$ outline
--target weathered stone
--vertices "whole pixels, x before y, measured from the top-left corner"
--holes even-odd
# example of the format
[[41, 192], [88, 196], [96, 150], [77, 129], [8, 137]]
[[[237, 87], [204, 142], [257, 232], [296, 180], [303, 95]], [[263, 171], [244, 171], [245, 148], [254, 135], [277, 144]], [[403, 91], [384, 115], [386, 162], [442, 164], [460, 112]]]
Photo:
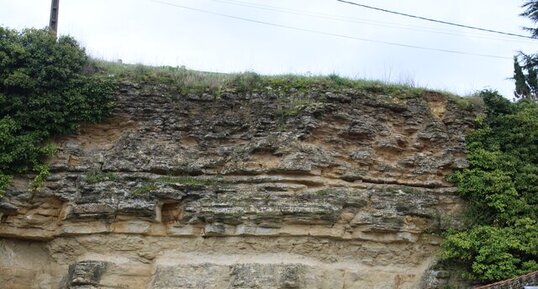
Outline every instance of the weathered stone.
[[67, 288], [74, 288], [78, 289], [87, 288], [91, 288], [99, 284], [101, 277], [105, 271], [107, 266], [107, 262], [95, 261], [82, 261], [76, 263], [69, 266], [69, 272], [67, 278]]
[[11, 215], [16, 215], [18, 210], [16, 206], [6, 202], [0, 202], [0, 214], [2, 214], [6, 216]]
[[[218, 97], [207, 92], [183, 95], [160, 84], [124, 82], [122, 86], [111, 119], [102, 124], [84, 126], [79, 134], [57, 139], [58, 153], [50, 162], [51, 174], [41, 190], [29, 190], [33, 176], [18, 176], [0, 204], [0, 237], [10, 240], [0, 244], [0, 281], [10, 288], [58, 288], [58, 284], [79, 288], [321, 288], [394, 288], [405, 289], [418, 288], [442, 241], [438, 234], [459, 222], [463, 204], [445, 178], [453, 169], [466, 167], [464, 133], [473, 125], [474, 112], [456, 110], [444, 96], [429, 92], [402, 97], [383, 95], [384, 89], [373, 87], [367, 91], [348, 89], [325, 91], [318, 87], [307, 90], [261, 89], [250, 94], [226, 89]], [[26, 253], [31, 246], [39, 247], [39, 252]], [[435, 280], [445, 280], [440, 272]]]

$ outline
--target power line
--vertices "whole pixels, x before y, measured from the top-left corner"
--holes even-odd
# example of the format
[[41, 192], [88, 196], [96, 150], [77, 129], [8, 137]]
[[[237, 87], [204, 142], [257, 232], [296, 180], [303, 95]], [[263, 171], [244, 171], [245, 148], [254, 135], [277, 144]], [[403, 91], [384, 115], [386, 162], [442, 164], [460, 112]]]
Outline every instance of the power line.
[[424, 32], [457, 36], [472, 36], [473, 38], [477, 38], [504, 41], [514, 41], [526, 43], [535, 43], [536, 39], [531, 39], [534, 41], [525, 41], [518, 38], [517, 39], [512, 36], [503, 35], [504, 38], [496, 38], [485, 36], [485, 34], [474, 34], [462, 33], [459, 31], [434, 28], [435, 27], [428, 27], [409, 25], [404, 25], [396, 23], [387, 22], [351, 17], [347, 17], [339, 15], [322, 13], [310, 12], [294, 9], [285, 8], [276, 6], [240, 1], [228, 0], [209, 0], [214, 2], [227, 4], [264, 10], [296, 15], [305, 16], [344, 22], [349, 23], [357, 23], [369, 25], [387, 27], [397, 29], [401, 29]]
[[518, 42], [527, 43], [536, 43], [534, 38], [533, 41], [525, 41], [518, 38], [516, 39], [511, 36], [504, 35], [505, 38], [496, 38], [484, 36], [486, 34], [473, 34], [463, 33], [453, 30], [447, 30], [430, 27], [425, 27], [409, 25], [405, 25], [394, 23], [370, 20], [351, 17], [344, 17], [340, 15], [320, 13], [311, 12], [268, 5], [258, 4], [248, 2], [228, 0], [211, 0], [209, 1], [252, 8], [291, 14], [318, 18], [351, 23], [357, 23], [369, 25], [387, 27], [397, 29], [401, 29], [448, 35], [457, 36], [471, 36], [474, 38], [488, 39], [492, 40]]
[[440, 20], [419, 16], [409, 14], [395, 11], [377, 7], [366, 5], [344, 0], [336, 0], [336, 1], [365, 8], [384, 12], [397, 15], [418, 19], [432, 22], [454, 26], [470, 29], [486, 32], [493, 33], [521, 38], [534, 39], [534, 38], [525, 35], [506, 32], [489, 29], [478, 27], [461, 24]]
[[426, 47], [422, 46], [398, 43], [357, 37], [329, 32], [315, 30], [286, 25], [268, 22], [247, 18], [220, 13], [206, 10], [158, 0], [147, 0], [149, 1], [161, 4], [184, 9], [217, 16], [233, 19], [264, 25], [305, 32], [313, 33], [322, 35], [355, 40], [380, 44], [417, 49], [434, 51], [448, 53], [472, 56], [476, 56], [500, 59], [507, 59], [512, 60], [512, 57], [507, 57], [495, 55], [475, 53], [447, 49]]

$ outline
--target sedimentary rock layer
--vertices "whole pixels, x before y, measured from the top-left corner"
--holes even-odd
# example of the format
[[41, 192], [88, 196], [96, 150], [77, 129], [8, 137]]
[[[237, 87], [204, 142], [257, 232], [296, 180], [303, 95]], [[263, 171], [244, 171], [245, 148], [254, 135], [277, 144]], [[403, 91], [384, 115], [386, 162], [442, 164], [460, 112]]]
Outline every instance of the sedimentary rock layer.
[[258, 92], [223, 91], [218, 94], [181, 95], [162, 85], [123, 82], [113, 114], [104, 124], [83, 126], [79, 134], [55, 140], [59, 153], [49, 162], [51, 173], [43, 188], [32, 188], [30, 176], [19, 176], [2, 201], [0, 233], [0, 283], [5, 288], [334, 288], [435, 288], [448, 276], [428, 270], [435, 260], [443, 229], [458, 225], [462, 204], [445, 178], [455, 168], [465, 168], [464, 134], [471, 126], [476, 113], [463, 110], [445, 96], [432, 92], [395, 92], [388, 96], [377, 90], [341, 90], [328, 92], [314, 87], [306, 91], [266, 88]]

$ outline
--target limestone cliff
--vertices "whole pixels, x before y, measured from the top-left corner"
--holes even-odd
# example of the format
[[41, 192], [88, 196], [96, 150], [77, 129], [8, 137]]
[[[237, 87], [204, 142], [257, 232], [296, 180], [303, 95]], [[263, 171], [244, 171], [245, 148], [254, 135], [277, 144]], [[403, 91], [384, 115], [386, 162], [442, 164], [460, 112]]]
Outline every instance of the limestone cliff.
[[124, 81], [121, 86], [113, 116], [102, 124], [83, 127], [78, 135], [55, 140], [59, 152], [50, 162], [51, 173], [42, 189], [31, 189], [31, 176], [19, 176], [0, 204], [2, 211], [0, 227], [0, 283], [2, 288], [145, 288], [161, 289], [184, 288], [434, 288], [447, 276], [429, 270], [433, 263], [441, 240], [440, 233], [448, 227], [456, 225], [463, 205], [445, 178], [453, 169], [465, 167], [464, 133], [472, 126], [475, 112], [462, 109], [451, 99], [437, 92], [396, 91], [389, 94], [375, 87], [366, 90], [344, 89], [328, 91], [312, 87], [307, 90], [285, 90], [269, 87], [255, 93], [232, 90], [221, 91], [218, 95], [203, 93], [183, 95], [163, 85]]

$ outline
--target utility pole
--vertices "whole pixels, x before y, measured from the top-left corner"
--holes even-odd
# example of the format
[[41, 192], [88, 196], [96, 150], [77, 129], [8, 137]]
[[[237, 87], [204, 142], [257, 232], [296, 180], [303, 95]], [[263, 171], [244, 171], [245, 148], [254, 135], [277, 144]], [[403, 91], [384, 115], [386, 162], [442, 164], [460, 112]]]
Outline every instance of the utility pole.
[[51, 3], [51, 8], [49, 25], [49, 29], [53, 34], [54, 32], [55, 37], [57, 36], [58, 26], [59, 5], [59, 0], [52, 0]]

